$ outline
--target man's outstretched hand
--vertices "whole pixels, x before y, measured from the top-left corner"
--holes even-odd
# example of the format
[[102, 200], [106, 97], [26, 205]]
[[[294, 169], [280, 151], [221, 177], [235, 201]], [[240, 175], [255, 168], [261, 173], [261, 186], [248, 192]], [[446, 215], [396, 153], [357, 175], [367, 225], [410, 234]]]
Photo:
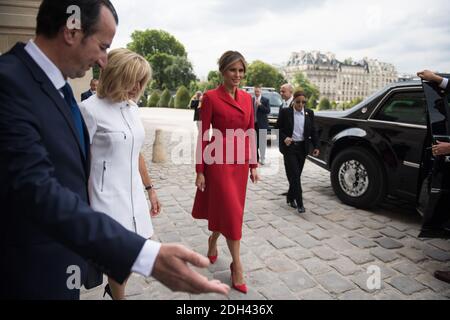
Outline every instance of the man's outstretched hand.
[[193, 270], [188, 264], [205, 269], [209, 264], [209, 260], [201, 255], [192, 251], [181, 245], [162, 244], [153, 269], [152, 276], [173, 291], [180, 291], [194, 294], [209, 293], [217, 293], [225, 295], [229, 293], [230, 287], [222, 283], [218, 280], [210, 280], [206, 277]]

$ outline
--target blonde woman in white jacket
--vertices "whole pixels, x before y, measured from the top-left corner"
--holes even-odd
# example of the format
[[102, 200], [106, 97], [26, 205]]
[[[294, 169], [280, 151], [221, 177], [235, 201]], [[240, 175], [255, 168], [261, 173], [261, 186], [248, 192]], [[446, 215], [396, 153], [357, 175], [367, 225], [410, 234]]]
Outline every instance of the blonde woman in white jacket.
[[[146, 167], [144, 158], [140, 152], [145, 136], [144, 128], [139, 117], [137, 102], [151, 77], [151, 68], [147, 61], [141, 56], [127, 49], [115, 49], [108, 54], [108, 63], [100, 76], [97, 94], [82, 102], [80, 108], [86, 123], [89, 132], [91, 145], [91, 167], [89, 183], [89, 192], [91, 205], [96, 211], [105, 212], [125, 227], [146, 238], [150, 238], [153, 234], [151, 218], [159, 214], [161, 210], [161, 206]], [[112, 278], [108, 278], [108, 284], [104, 290], [115, 300], [124, 299], [126, 282], [122, 284], [115, 282]], [[150, 211], [145, 193], [146, 191], [151, 204]]]

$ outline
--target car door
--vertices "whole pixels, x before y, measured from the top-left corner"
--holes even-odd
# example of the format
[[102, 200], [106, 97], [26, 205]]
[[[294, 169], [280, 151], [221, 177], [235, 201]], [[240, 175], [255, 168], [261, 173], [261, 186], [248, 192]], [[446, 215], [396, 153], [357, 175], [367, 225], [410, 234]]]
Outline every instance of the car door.
[[[444, 237], [441, 228], [445, 223], [449, 224], [450, 200], [450, 156], [441, 156], [433, 157], [430, 149], [426, 148], [424, 153], [425, 173], [424, 171], [425, 178], [422, 185], [418, 209], [420, 213], [424, 215], [424, 222], [420, 237]], [[450, 142], [450, 120], [449, 97], [439, 86], [434, 83], [424, 81], [423, 84], [424, 91], [427, 102], [428, 121], [428, 148], [438, 141], [445, 142]]]
[[379, 145], [383, 153], [384, 161], [387, 165], [390, 184], [390, 194], [396, 194], [415, 202], [420, 188], [420, 180], [421, 166], [423, 150], [427, 132], [427, 126], [426, 101], [422, 90], [419, 86], [414, 88], [399, 88], [392, 91], [386, 96], [371, 116], [369, 120], [370, 128], [376, 137], [380, 137]]

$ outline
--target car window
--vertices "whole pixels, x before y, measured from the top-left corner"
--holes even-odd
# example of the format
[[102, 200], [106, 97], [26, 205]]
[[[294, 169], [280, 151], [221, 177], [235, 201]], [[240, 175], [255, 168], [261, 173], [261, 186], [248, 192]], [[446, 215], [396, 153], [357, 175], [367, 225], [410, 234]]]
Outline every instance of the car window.
[[269, 99], [270, 106], [273, 107], [279, 107], [281, 104], [282, 106], [282, 100], [280, 95], [276, 93], [264, 93], [262, 94], [265, 98]]
[[399, 123], [403, 123], [419, 125], [426, 125], [426, 102], [424, 94], [421, 92], [407, 92], [403, 93], [399, 93], [393, 94], [383, 106], [377, 114], [374, 119], [379, 120]]

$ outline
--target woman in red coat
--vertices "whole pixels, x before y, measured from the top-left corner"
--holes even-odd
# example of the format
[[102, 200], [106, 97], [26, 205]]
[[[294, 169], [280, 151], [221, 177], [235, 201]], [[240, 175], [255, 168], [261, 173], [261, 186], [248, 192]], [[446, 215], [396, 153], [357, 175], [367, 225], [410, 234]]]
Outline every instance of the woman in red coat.
[[[233, 260], [230, 266], [232, 286], [239, 291], [247, 294], [247, 288], [244, 280], [243, 267], [240, 258], [240, 241], [242, 237], [242, 228], [248, 177], [255, 183], [259, 180], [257, 172], [257, 163], [254, 124], [254, 115], [251, 96], [238, 88], [245, 74], [247, 65], [245, 59], [239, 52], [228, 51], [219, 59], [219, 69], [223, 76], [223, 84], [216, 89], [205, 93], [202, 100], [201, 127], [197, 149], [196, 181], [197, 191], [192, 214], [195, 219], [207, 219], [209, 230], [213, 232], [208, 241], [208, 257], [213, 264], [218, 256], [217, 241], [221, 234], [225, 236]], [[209, 134], [211, 124], [213, 129], [211, 139]]]

